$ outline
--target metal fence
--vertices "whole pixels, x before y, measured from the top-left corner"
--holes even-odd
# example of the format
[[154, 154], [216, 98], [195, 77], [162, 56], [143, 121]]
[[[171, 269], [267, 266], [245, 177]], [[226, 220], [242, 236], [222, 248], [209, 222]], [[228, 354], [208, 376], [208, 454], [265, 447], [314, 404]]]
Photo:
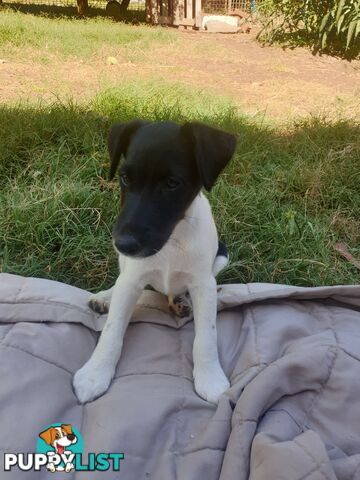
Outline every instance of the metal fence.
[[237, 11], [239, 10], [246, 13], [254, 13], [256, 5], [255, 0], [203, 0], [203, 11], [206, 13], [227, 13]]

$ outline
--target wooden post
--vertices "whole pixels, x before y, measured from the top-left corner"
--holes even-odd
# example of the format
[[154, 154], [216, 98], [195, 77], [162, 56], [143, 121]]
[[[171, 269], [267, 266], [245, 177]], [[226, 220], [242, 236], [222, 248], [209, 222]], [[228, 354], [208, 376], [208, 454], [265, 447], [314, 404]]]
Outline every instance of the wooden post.
[[151, 15], [152, 9], [152, 0], [146, 0], [145, 8], [146, 10], [146, 22], [148, 23], [152, 23], [152, 13]]
[[192, 17], [192, 12], [193, 0], [185, 0], [186, 2], [186, 17], [187, 19], [191, 19]]
[[201, 28], [202, 24], [202, 0], [195, 0], [195, 25], [197, 28]]
[[[185, 17], [185, 7], [184, 0], [175, 0], [174, 3], [174, 15], [173, 13], [174, 21], [174, 25], [180, 25], [183, 20]], [[174, 0], [170, 0], [172, 1]]]
[[160, 15], [164, 17], [168, 17], [169, 13], [168, 2], [168, 0], [160, 0], [161, 2], [162, 7], [161, 10]]
[[148, 23], [157, 24], [160, 16], [158, 0], [146, 0], [146, 20]]

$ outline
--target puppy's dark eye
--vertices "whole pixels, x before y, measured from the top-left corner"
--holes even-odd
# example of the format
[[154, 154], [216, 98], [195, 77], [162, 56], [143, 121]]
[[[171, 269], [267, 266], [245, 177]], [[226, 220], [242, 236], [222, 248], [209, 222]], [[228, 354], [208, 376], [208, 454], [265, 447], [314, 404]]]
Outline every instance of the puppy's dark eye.
[[120, 176], [121, 184], [124, 186], [128, 186], [130, 182], [129, 177], [124, 173], [123, 172]]
[[170, 190], [174, 190], [179, 187], [181, 182], [175, 178], [174, 177], [170, 177], [167, 181], [166, 183], [166, 187]]

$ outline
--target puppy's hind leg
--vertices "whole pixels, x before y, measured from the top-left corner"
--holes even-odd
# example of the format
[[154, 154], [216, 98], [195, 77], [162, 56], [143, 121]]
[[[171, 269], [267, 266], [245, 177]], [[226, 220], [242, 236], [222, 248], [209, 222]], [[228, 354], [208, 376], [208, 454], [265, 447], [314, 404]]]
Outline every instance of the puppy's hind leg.
[[191, 299], [189, 293], [184, 294], [175, 296], [171, 295], [168, 296], [168, 300], [169, 310], [175, 315], [180, 318], [190, 318], [192, 315], [192, 304]]
[[226, 267], [229, 261], [229, 257], [228, 252], [226, 245], [219, 241], [217, 254], [213, 264], [212, 272], [215, 278], [225, 267]]
[[[193, 312], [192, 303], [189, 293], [186, 293], [181, 295], [175, 296], [169, 295], [168, 298], [169, 310], [179, 318], [190, 318]], [[215, 258], [212, 269], [213, 276], [216, 277], [220, 271], [224, 269], [227, 265], [229, 261], [228, 251], [225, 245], [220, 241], [219, 244], [216, 258]]]
[[113, 291], [113, 287], [109, 289], [102, 291], [99, 292], [90, 296], [88, 303], [91, 309], [95, 311], [96, 313], [103, 314], [108, 313], [112, 295]]

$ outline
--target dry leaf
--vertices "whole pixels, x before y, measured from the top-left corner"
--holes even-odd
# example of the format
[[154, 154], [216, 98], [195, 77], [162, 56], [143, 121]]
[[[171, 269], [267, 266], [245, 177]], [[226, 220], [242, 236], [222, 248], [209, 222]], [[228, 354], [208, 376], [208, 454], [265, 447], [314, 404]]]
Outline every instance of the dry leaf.
[[347, 246], [343, 243], [336, 243], [334, 247], [335, 250], [344, 258], [354, 266], [358, 269], [360, 270], [360, 260], [356, 259], [349, 251]]

